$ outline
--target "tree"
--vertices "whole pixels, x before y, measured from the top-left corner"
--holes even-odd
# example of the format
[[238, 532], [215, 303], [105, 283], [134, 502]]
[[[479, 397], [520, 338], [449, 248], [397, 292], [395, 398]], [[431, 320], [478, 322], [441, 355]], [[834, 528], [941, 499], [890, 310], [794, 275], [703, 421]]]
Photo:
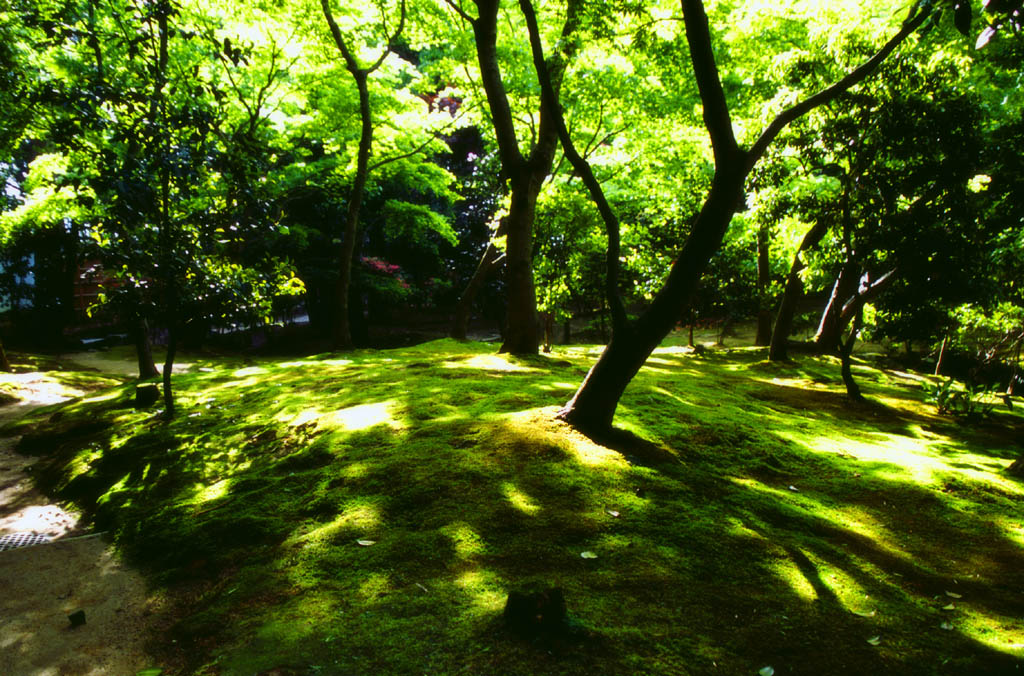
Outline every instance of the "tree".
[[[333, 340], [336, 349], [352, 349], [354, 345], [349, 324], [349, 299], [353, 264], [359, 230], [359, 216], [370, 168], [369, 162], [373, 141], [373, 121], [367, 81], [370, 75], [379, 69], [388, 55], [392, 53], [405, 25], [406, 15], [406, 0], [401, 0], [398, 24], [394, 32], [386, 35], [385, 47], [375, 61], [366, 66], [360, 64], [345, 39], [332, 13], [329, 0], [321, 0], [321, 7], [335, 43], [343, 57], [346, 69], [353, 78], [358, 92], [361, 129], [357, 158], [357, 165], [348, 202], [342, 239], [342, 247], [339, 262]], [[387, 34], [386, 21], [383, 27]]]
[[[665, 283], [649, 307], [634, 323], [628, 320], [617, 289], [619, 246], [618, 222], [585, 161], [574, 150], [572, 140], [560, 114], [555, 114], [559, 137], [567, 156], [585, 181], [605, 221], [609, 239], [606, 289], [613, 316], [613, 337], [574, 396], [558, 415], [577, 428], [599, 434], [610, 429], [617, 404], [630, 381], [662, 339], [671, 331], [694, 290], [707, 263], [720, 244], [733, 215], [743, 206], [743, 187], [748, 174], [782, 129], [808, 112], [832, 100], [872, 74], [882, 61], [922, 25], [930, 13], [928, 8], [915, 5], [897, 33], [871, 58], [829, 87], [781, 111], [748, 149], [742, 149], [735, 138], [728, 104], [716, 64], [709, 21], [700, 0], [683, 0], [682, 7], [691, 62], [703, 105], [703, 116], [713, 149], [715, 170], [711, 189]], [[546, 75], [540, 36], [529, 0], [519, 2], [527, 17], [535, 65], [548, 106], [558, 113], [557, 94]]]
[[[473, 30], [481, 82], [486, 95], [504, 175], [509, 185], [510, 203], [502, 224], [506, 240], [504, 258], [506, 271], [507, 307], [504, 342], [500, 351], [518, 354], [535, 354], [540, 347], [539, 328], [532, 260], [534, 243], [533, 230], [537, 197], [552, 167], [558, 140], [558, 133], [551, 118], [553, 114], [546, 99], [541, 100], [538, 123], [526, 154], [521, 150], [515, 121], [502, 75], [497, 47], [500, 0], [474, 0], [478, 14], [474, 18], [453, 0], [445, 1]], [[570, 0], [560, 36], [563, 45], [572, 45], [571, 37], [577, 26], [580, 2]], [[557, 91], [564, 71], [566, 55], [557, 51], [552, 62], [546, 65], [551, 86]], [[496, 254], [488, 247], [478, 274], [483, 276], [494, 263]], [[469, 296], [480, 284], [475, 274]]]

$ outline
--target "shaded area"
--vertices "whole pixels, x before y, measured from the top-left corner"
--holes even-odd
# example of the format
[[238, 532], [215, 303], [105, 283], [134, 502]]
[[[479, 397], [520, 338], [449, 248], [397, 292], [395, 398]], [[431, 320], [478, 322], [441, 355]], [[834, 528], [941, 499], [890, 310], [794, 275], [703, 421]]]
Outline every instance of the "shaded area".
[[[1020, 482], [1004, 476], [1021, 418], [1004, 416], [981, 428], [960, 427], [932, 414], [907, 386], [915, 377], [859, 367], [858, 377], [875, 406], [845, 407], [836, 366], [826, 358], [779, 366], [762, 362], [763, 350], [711, 351], [701, 356], [672, 349], [658, 351], [622, 400], [621, 432], [605, 447], [552, 420], [597, 353], [585, 348], [566, 348], [551, 358], [520, 359], [492, 354], [490, 346], [439, 341], [412, 349], [233, 365], [181, 376], [182, 415], [170, 424], [129, 407], [131, 388], [111, 390], [39, 422], [25, 450], [58, 449], [41, 459], [39, 476], [58, 495], [75, 501], [96, 525], [114, 532], [119, 545], [180, 601], [171, 643], [153, 647], [181, 673], [445, 673], [709, 673], [750, 673], [770, 663], [780, 673], [1004, 674], [1020, 665], [1024, 634], [1024, 527], [1019, 518]], [[509, 590], [526, 586], [560, 587], [585, 640], [554, 646], [519, 639], [504, 632], [500, 616]]]

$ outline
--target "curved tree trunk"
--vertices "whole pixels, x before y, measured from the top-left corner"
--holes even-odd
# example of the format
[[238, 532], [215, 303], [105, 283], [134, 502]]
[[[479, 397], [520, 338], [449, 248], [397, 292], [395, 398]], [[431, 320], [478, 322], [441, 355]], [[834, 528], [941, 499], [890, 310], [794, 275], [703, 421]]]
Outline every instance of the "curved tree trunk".
[[773, 361], [782, 361], [788, 359], [788, 342], [796, 309], [804, 291], [800, 275], [805, 266], [801, 257], [803, 252], [816, 246], [828, 231], [828, 224], [823, 221], [819, 221], [806, 233], [796, 253], [789, 273], [774, 330], [772, 334], [770, 344], [769, 359]]
[[467, 331], [475, 300], [489, 278], [498, 270], [503, 259], [503, 253], [493, 244], [493, 238], [504, 236], [506, 232], [506, 219], [502, 218], [496, 231], [489, 242], [479, 263], [457, 303], [450, 335], [457, 340], [463, 341], [467, 340]]
[[757, 274], [758, 298], [759, 306], [757, 320], [757, 330], [755, 340], [755, 346], [765, 346], [769, 345], [772, 333], [772, 326], [770, 304], [768, 293], [771, 282], [770, 267], [770, 256], [769, 231], [767, 225], [762, 225], [759, 229], [757, 235]]
[[846, 341], [841, 343], [840, 351], [841, 363], [841, 373], [848, 396], [851, 400], [862, 403], [865, 399], [852, 375], [851, 358], [852, 351], [860, 331], [863, 317], [863, 301], [857, 298], [857, 308], [851, 331]]
[[537, 24], [530, 0], [519, 0], [530, 31], [531, 48], [542, 91], [558, 124], [559, 137], [568, 157], [585, 182], [601, 214], [609, 237], [609, 253], [607, 257], [606, 294], [613, 313], [613, 337], [571, 400], [559, 411], [559, 417], [593, 436], [610, 430], [617, 404], [627, 386], [663, 338], [674, 328], [712, 255], [719, 248], [733, 215], [743, 206], [743, 188], [746, 177], [782, 129], [811, 110], [830, 101], [871, 74], [885, 58], [926, 20], [929, 11], [918, 11], [910, 16], [898, 32], [869, 60], [831, 86], [781, 112], [746, 152], [736, 142], [727, 102], [715, 62], [708, 19], [701, 0], [681, 0], [693, 71], [703, 106], [703, 118], [710, 136], [716, 170], [708, 196], [665, 282], [648, 309], [634, 322], [627, 321], [615, 281], [618, 270], [618, 223], [586, 161], [576, 153], [557, 105], [557, 94], [547, 79]]
[[559, 417], [585, 432], [599, 434], [610, 429], [617, 404], [629, 383], [653, 351], [675, 326], [680, 315], [680, 310], [692, 296], [703, 272], [713, 254], [719, 247], [733, 215], [739, 207], [746, 172], [742, 168], [742, 161], [733, 160], [730, 171], [718, 171], [710, 193], [678, 258], [672, 267], [666, 283], [656, 295], [648, 310], [629, 328], [615, 330], [607, 346], [573, 397], [558, 413]]
[[[873, 282], [866, 276], [857, 277], [858, 266], [852, 261], [848, 261], [840, 275], [821, 320], [815, 341], [820, 351], [827, 353], [837, 353], [841, 348], [841, 335], [865, 303], [873, 302], [896, 279], [898, 268], [893, 269], [879, 277]], [[851, 289], [845, 302], [841, 304], [837, 301], [844, 296], [838, 295], [847, 289]]]
[[820, 320], [814, 340], [819, 352], [833, 354], [839, 351], [843, 326], [840, 321], [841, 310], [847, 299], [853, 296], [857, 288], [857, 269], [847, 261], [841, 269]]

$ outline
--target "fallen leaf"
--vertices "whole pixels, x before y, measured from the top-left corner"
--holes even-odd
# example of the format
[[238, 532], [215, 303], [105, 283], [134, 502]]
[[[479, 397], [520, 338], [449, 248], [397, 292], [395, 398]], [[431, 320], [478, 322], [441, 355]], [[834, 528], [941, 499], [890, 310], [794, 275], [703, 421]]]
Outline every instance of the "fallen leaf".
[[876, 611], [874, 610], [867, 612], [862, 612], [854, 610], [855, 611], [851, 611], [856, 615], [863, 617], [873, 617], [876, 615]]
[[866, 639], [866, 641], [871, 645], [876, 646], [880, 645], [881, 641], [880, 636], [876, 636]]
[[955, 605], [952, 603], [949, 604], [943, 607], [943, 610], [953, 610], [955, 609]]
[[366, 547], [372, 546], [376, 544], [376, 541], [372, 540], [358, 540], [356, 541], [359, 546]]
[[765, 666], [759, 670], [758, 674], [761, 676], [774, 676], [775, 671], [773, 667], [769, 666]]
[[940, 625], [941, 630], [942, 629], [947, 630], [951, 630], [954, 628], [953, 626], [950, 622], [946, 621]]
[[613, 517], [617, 518], [621, 515], [618, 511], [609, 509], [610, 510], [606, 510], [606, 513]]
[[597, 554], [591, 551], [585, 551], [580, 554], [581, 558], [588, 559], [594, 559], [598, 558]]
[[962, 594], [953, 593], [955, 592], [946, 591], [945, 594], [951, 598], [958, 599], [962, 598]]

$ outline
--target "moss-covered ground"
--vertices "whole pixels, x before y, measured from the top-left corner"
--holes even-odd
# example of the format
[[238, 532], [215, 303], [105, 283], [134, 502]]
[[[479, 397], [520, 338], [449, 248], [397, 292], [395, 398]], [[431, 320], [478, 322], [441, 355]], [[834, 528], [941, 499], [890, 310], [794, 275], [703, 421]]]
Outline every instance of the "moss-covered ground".
[[[118, 385], [41, 412], [7, 431], [25, 434], [21, 450], [39, 456], [36, 475], [49, 492], [78, 506], [170, 600], [176, 619], [152, 646], [166, 674], [754, 674], [768, 666], [777, 674], [1024, 674], [1024, 485], [1004, 471], [1023, 452], [1024, 416], [1006, 410], [970, 426], [938, 415], [924, 400], [924, 376], [859, 364], [854, 370], [871, 404], [852, 406], [845, 399], [836, 359], [801, 356], [793, 364], [771, 364], [757, 348], [714, 349], [699, 355], [679, 346], [659, 349], [625, 394], [616, 421], [627, 432], [613, 449], [596, 444], [553, 419], [599, 353], [598, 347], [566, 347], [530, 360], [495, 354], [495, 346], [442, 340], [407, 349], [254, 361], [201, 360], [176, 378], [181, 413], [172, 423], [131, 407], [134, 385]], [[508, 591], [531, 586], [562, 587], [577, 630], [569, 640], [524, 640], [504, 631], [500, 615]]]

